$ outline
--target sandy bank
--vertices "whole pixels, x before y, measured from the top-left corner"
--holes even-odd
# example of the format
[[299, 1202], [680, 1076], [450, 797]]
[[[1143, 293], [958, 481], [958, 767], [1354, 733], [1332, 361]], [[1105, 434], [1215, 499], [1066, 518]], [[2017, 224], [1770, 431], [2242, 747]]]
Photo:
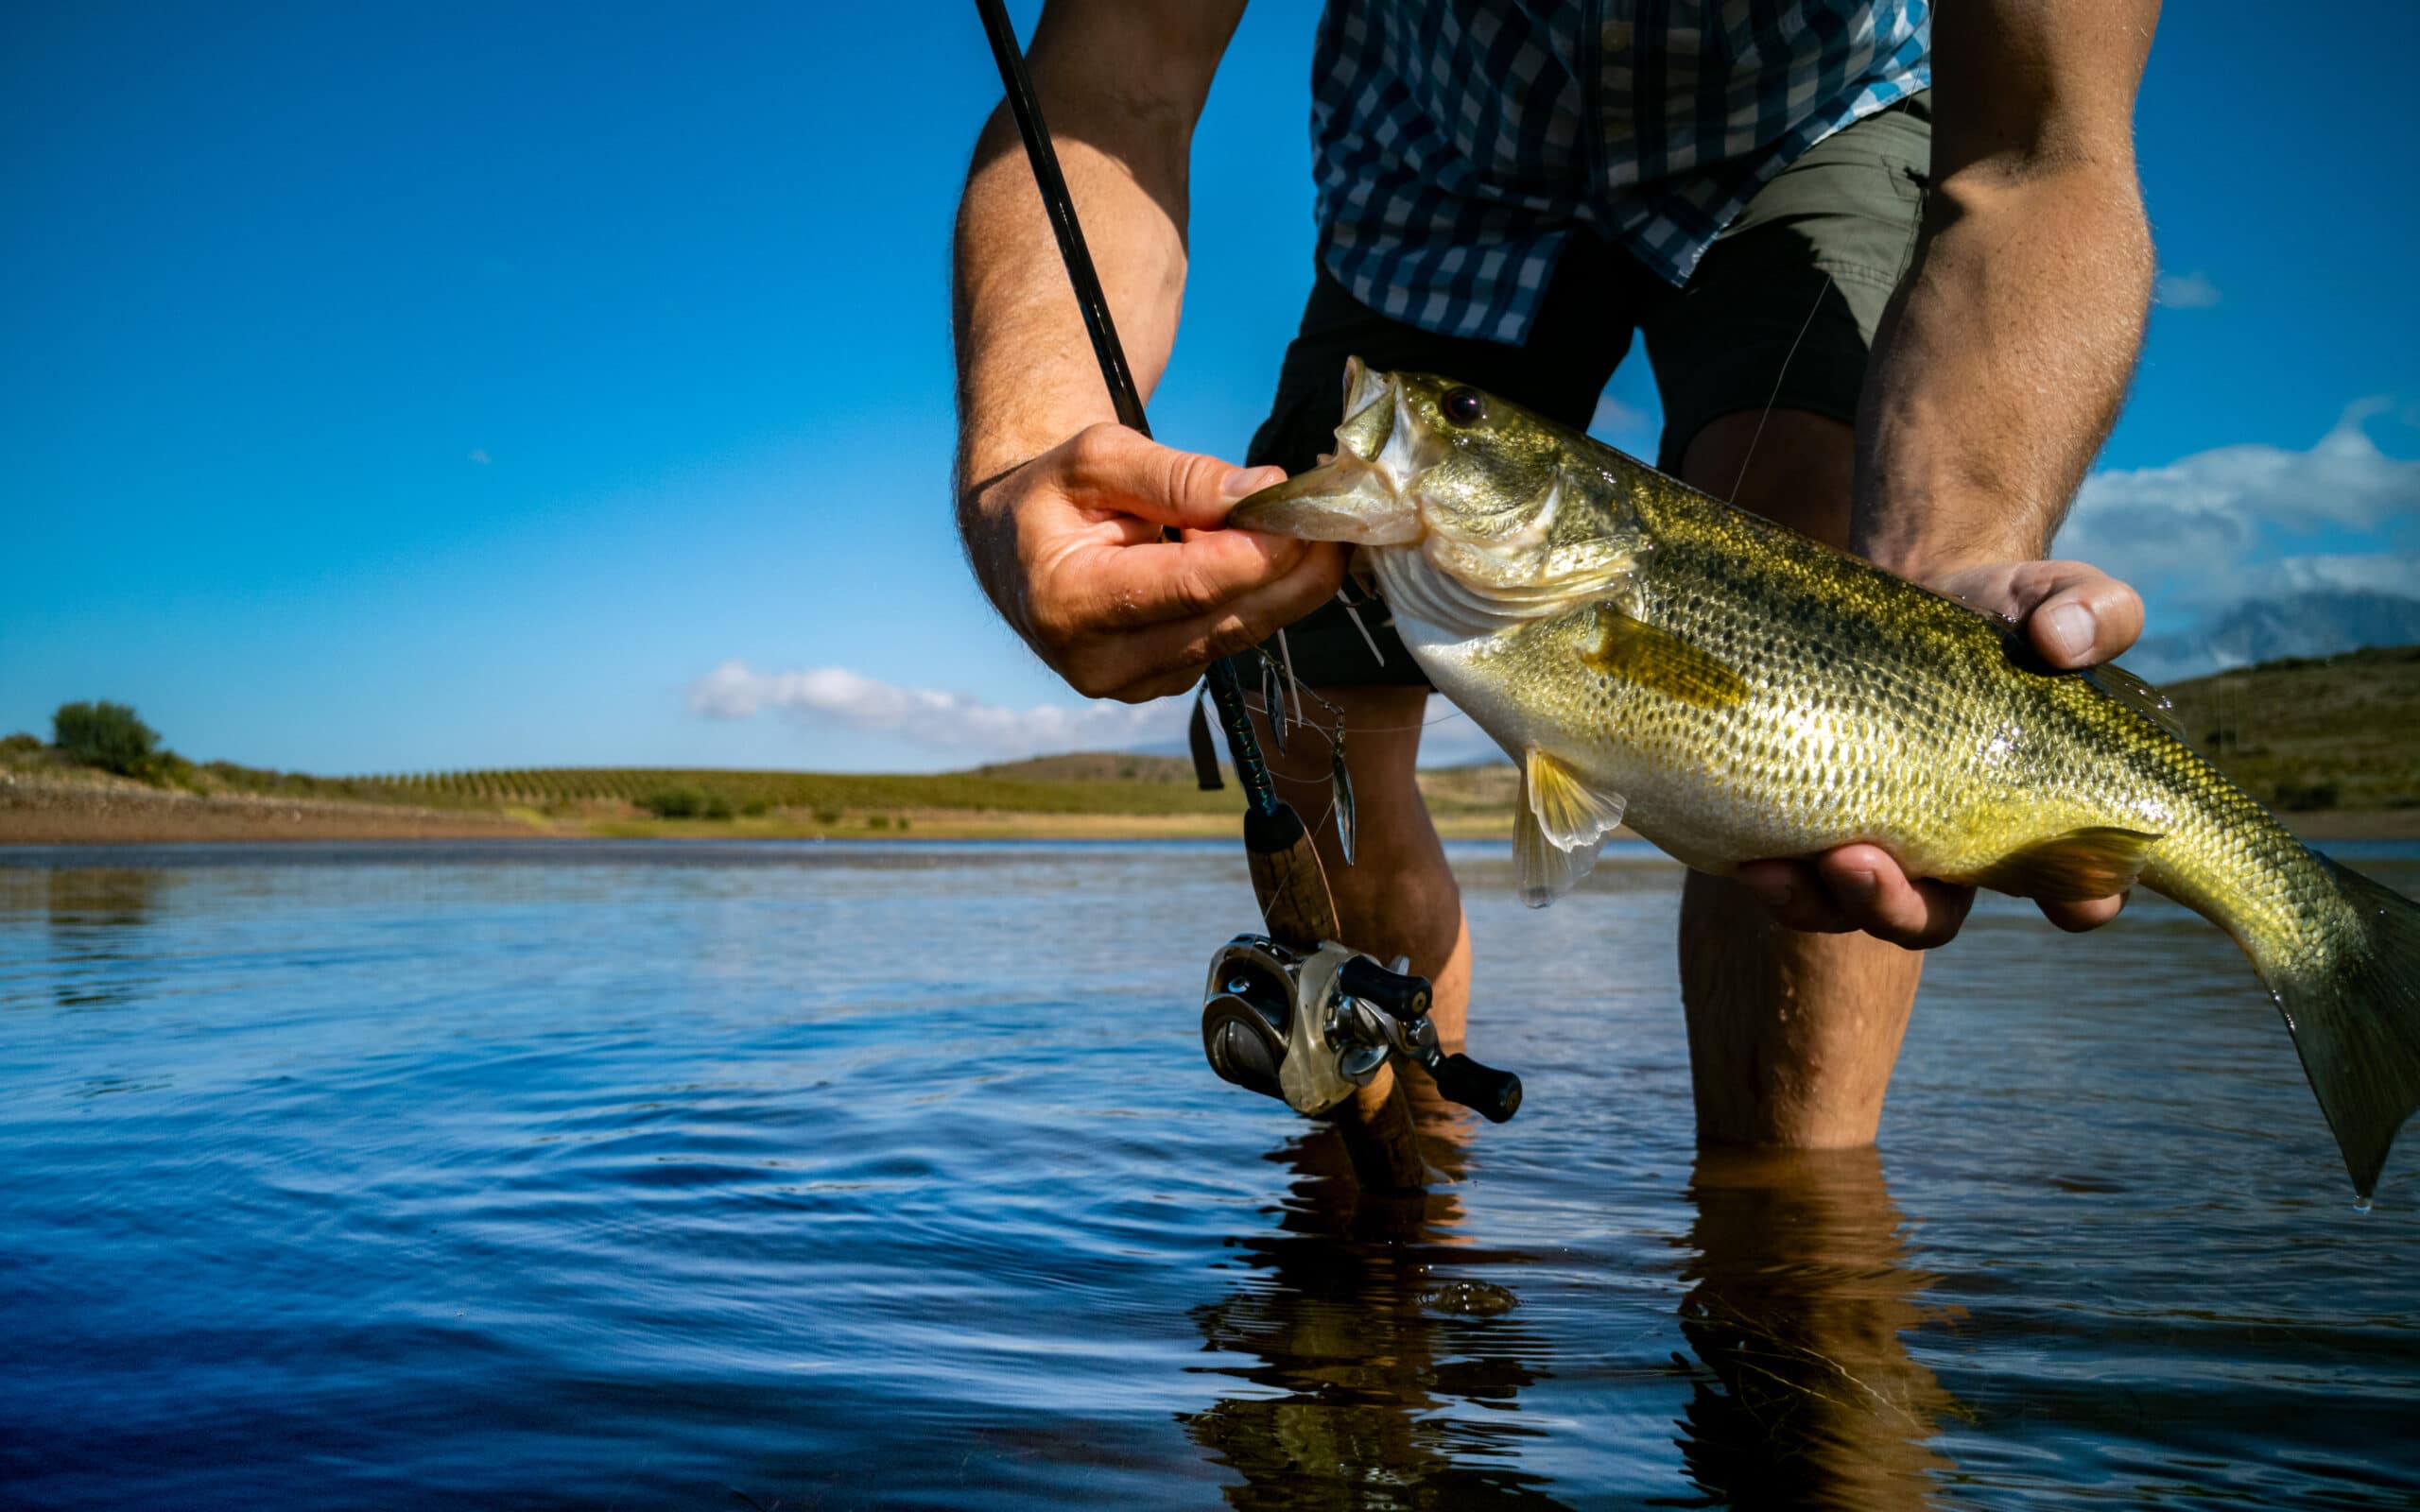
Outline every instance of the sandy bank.
[[[1087, 815], [956, 810], [911, 810], [880, 828], [825, 824], [782, 814], [718, 821], [608, 816], [545, 818], [533, 813], [436, 808], [230, 794], [198, 795], [91, 774], [66, 778], [0, 772], [0, 844], [145, 844], [226, 841], [509, 838], [852, 839], [1231, 839], [1238, 834], [1239, 815]], [[2420, 808], [2378, 811], [2326, 811], [2285, 816], [2295, 833], [2308, 839], [2420, 839]], [[1509, 815], [1468, 812], [1440, 815], [1437, 828], [1448, 839], [1509, 839]]]

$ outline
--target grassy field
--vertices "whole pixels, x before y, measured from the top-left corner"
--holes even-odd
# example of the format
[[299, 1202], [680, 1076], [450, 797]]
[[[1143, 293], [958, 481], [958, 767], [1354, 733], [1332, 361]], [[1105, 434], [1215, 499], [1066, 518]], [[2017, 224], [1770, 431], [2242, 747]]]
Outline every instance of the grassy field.
[[2345, 810], [2395, 810], [2420, 807], [2420, 646], [2365, 650], [2323, 660], [2285, 660], [2181, 683], [2167, 691], [2187, 739], [2256, 799], [2285, 813]]
[[[164, 755], [143, 782], [89, 771], [30, 735], [0, 740], [0, 840], [228, 838], [252, 833], [328, 837], [394, 833], [824, 837], [1226, 837], [1236, 831], [1239, 794], [1198, 791], [1187, 759], [1117, 752], [1080, 752], [938, 774], [864, 774], [652, 768], [535, 768], [325, 778]], [[2168, 692], [2185, 736], [2251, 792], [2312, 833], [2420, 833], [2420, 645], [2262, 665], [2178, 684]], [[1443, 832], [1458, 838], [1507, 834], [1518, 784], [1512, 766], [1492, 765], [1424, 771], [1420, 781]]]

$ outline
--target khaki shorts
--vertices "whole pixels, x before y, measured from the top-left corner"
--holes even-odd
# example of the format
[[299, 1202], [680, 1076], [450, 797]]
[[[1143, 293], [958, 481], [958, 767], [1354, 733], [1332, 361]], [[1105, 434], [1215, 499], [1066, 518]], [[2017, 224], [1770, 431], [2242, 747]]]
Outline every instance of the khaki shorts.
[[[1302, 471], [1334, 446], [1345, 357], [1357, 354], [1379, 369], [1432, 372], [1466, 382], [1575, 427], [1586, 427], [1606, 382], [1629, 350], [1634, 331], [1643, 335], [1667, 417], [1656, 465], [1673, 472], [1702, 427], [1724, 414], [1771, 408], [1808, 411], [1853, 424], [1874, 332], [1912, 250], [1930, 163], [1929, 94], [1919, 94], [1826, 138], [1766, 185], [1714, 244], [1685, 287], [1674, 289], [1624, 252], [1583, 232], [1569, 237], [1527, 340], [1519, 346], [1430, 333], [1369, 311], [1322, 269], [1284, 362], [1272, 412], [1253, 439], [1246, 461]], [[1358, 610], [1376, 645], [1377, 659], [1340, 606], [1333, 602], [1287, 630], [1287, 647], [1299, 676], [1315, 686], [1426, 685], [1376, 602]]]

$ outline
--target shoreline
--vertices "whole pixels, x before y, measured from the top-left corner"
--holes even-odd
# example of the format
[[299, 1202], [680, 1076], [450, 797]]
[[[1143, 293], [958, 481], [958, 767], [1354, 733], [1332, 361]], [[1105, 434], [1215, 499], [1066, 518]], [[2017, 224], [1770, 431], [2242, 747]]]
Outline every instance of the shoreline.
[[[822, 823], [781, 815], [717, 820], [633, 818], [626, 816], [550, 817], [528, 809], [462, 810], [235, 794], [199, 795], [118, 782], [99, 782], [0, 775], [0, 846], [89, 846], [353, 840], [756, 839], [796, 841], [1230, 839], [1237, 835], [1240, 809], [1234, 814], [1099, 815], [965, 810], [907, 810], [876, 826]], [[2324, 810], [2281, 816], [2290, 830], [2303, 840], [2420, 839], [2420, 808], [2379, 810]], [[1440, 836], [1454, 840], [1509, 838], [1510, 813], [1450, 811], [1435, 816]]]

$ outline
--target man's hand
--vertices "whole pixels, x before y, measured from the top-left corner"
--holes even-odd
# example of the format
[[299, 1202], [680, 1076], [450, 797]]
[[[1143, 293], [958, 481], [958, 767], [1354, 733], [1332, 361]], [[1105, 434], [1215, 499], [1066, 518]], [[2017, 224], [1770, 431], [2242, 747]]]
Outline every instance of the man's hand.
[[[1976, 889], [1933, 879], [1912, 878], [1885, 851], [1873, 844], [1851, 844], [1807, 859], [1756, 861], [1740, 866], [1737, 875], [1786, 927], [1811, 933], [1865, 932], [1910, 950], [1932, 949], [1955, 936], [1972, 904]], [[2019, 622], [2033, 647], [2055, 667], [2071, 668], [2105, 663], [2124, 652], [2140, 634], [2144, 610], [2131, 587], [2083, 563], [2049, 560], [1972, 567], [1940, 575], [1928, 587]], [[2069, 932], [2092, 929], [2118, 916], [2126, 899], [2121, 895], [2083, 902], [2038, 902], [2047, 918]]]
[[[1134, 702], [1182, 693], [1210, 661], [1253, 644], [1314, 609], [1338, 590], [1345, 569], [1346, 548], [1219, 528], [1236, 501], [1285, 477], [1278, 468], [1248, 469], [1161, 446], [1123, 426], [1098, 423], [1003, 475], [977, 483], [961, 505], [961, 523], [977, 576], [1000, 612], [1044, 661], [1083, 695]], [[1162, 540], [1163, 524], [1186, 531], [1181, 542]]]

